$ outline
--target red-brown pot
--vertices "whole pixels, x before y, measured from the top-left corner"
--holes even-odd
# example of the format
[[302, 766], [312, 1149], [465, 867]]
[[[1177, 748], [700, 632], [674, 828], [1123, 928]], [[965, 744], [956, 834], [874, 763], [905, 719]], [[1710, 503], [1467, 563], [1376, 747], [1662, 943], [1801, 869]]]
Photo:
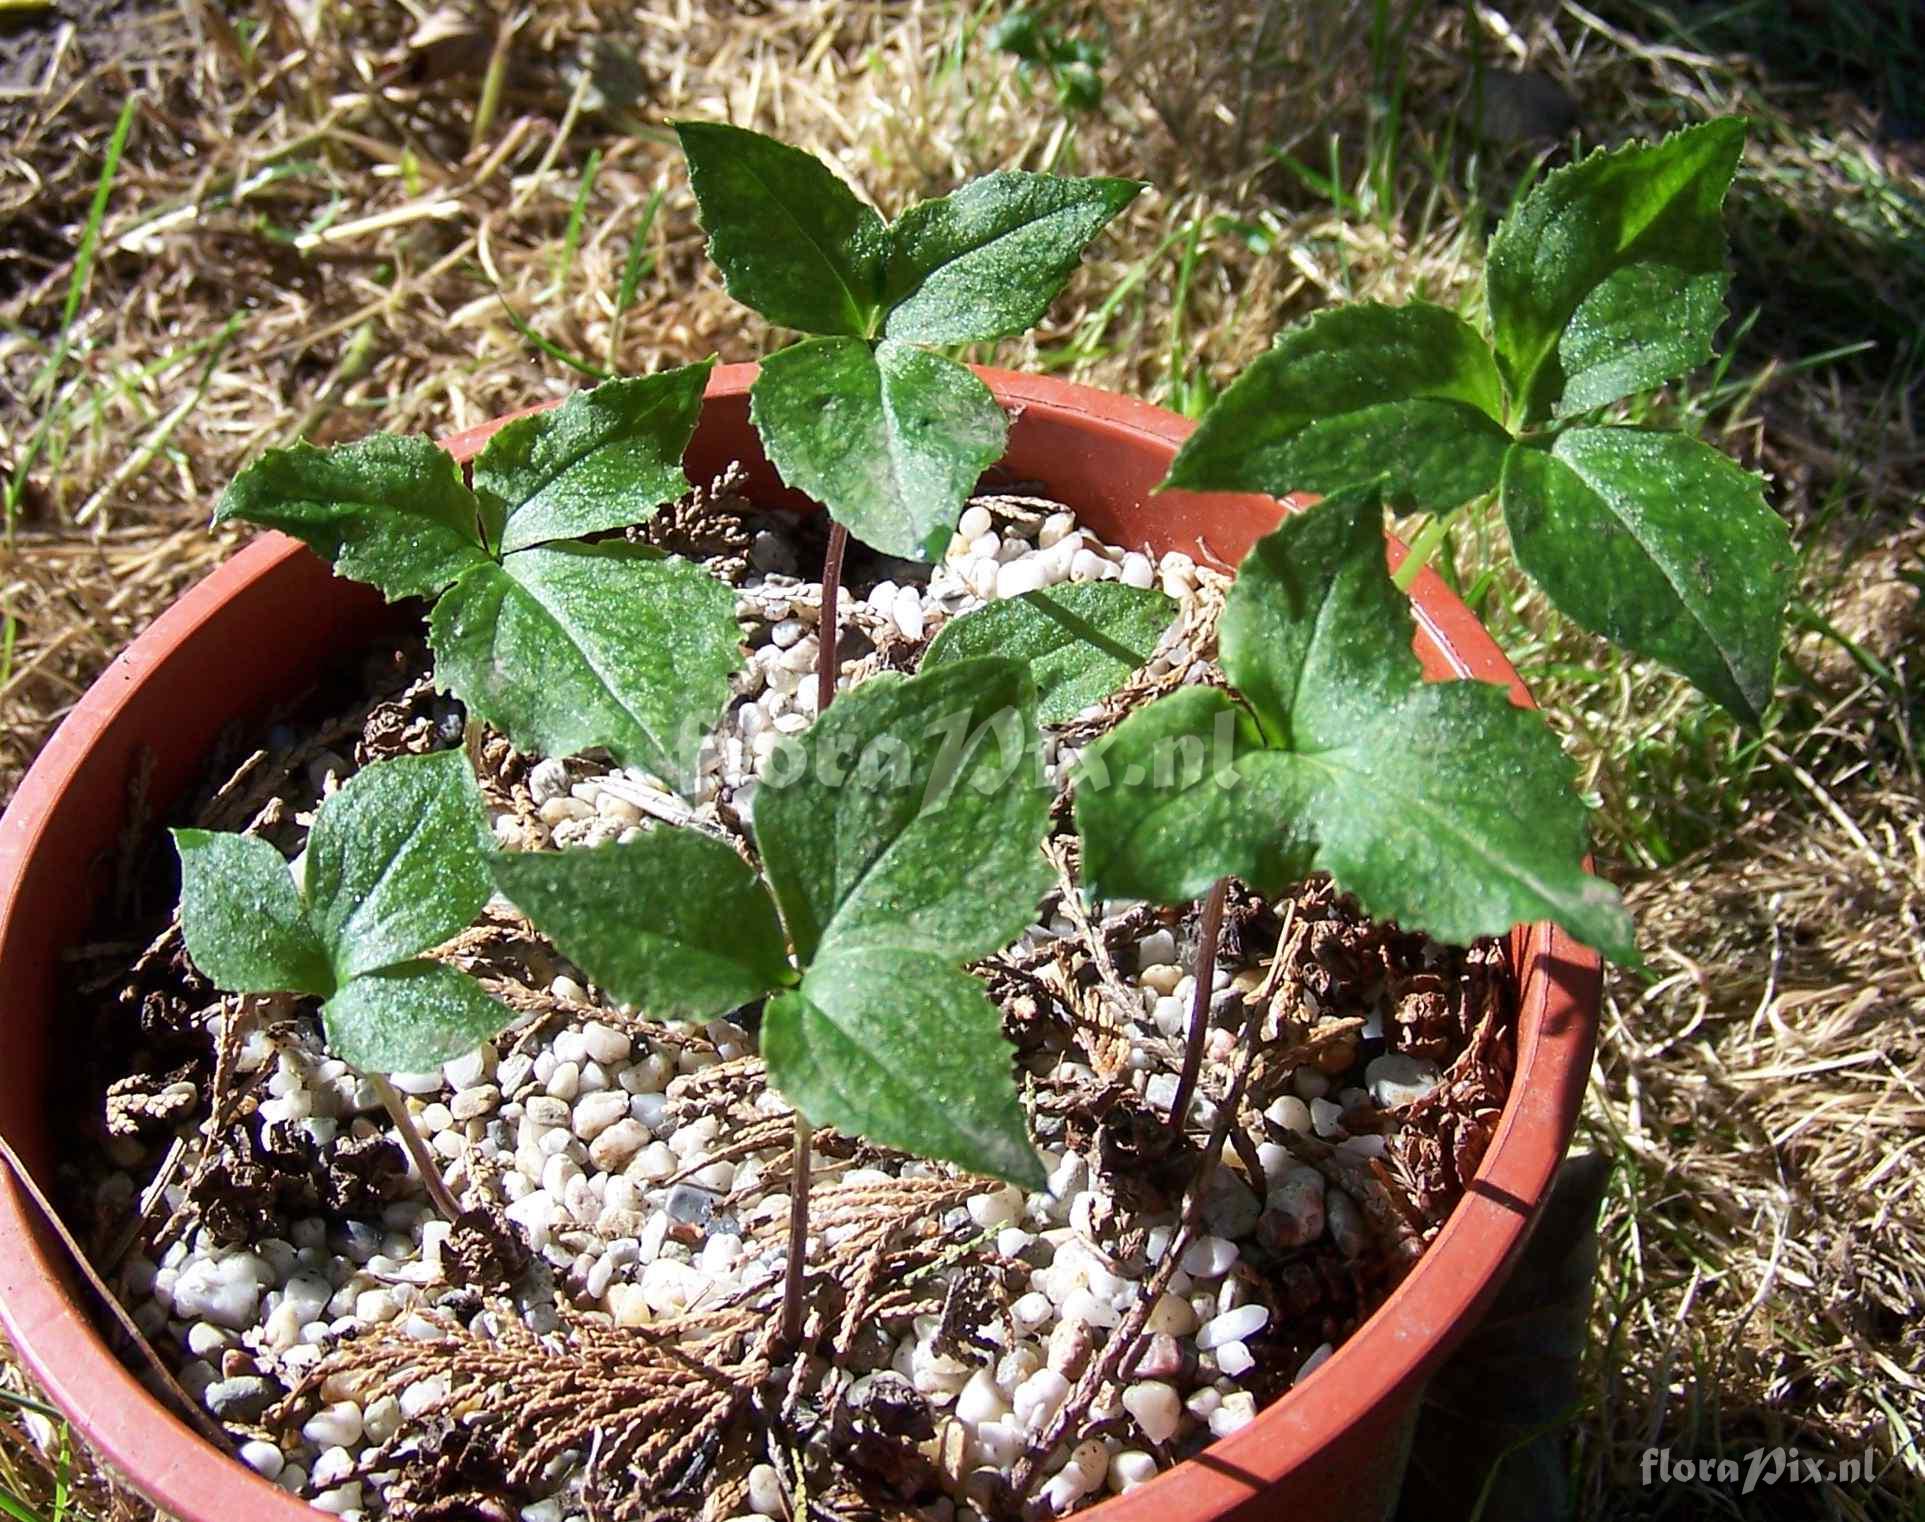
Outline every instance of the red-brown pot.
[[[104, 672], [47, 744], [0, 823], [0, 1128], [44, 1183], [53, 1161], [49, 1104], [58, 1087], [55, 982], [62, 949], [84, 938], [142, 755], [152, 757], [145, 791], [155, 818], [192, 782], [219, 730], [298, 685], [381, 616], [372, 591], [339, 578], [297, 542], [266, 534], [187, 593]], [[1362, 1522], [1392, 1504], [1422, 1383], [1499, 1287], [1528, 1232], [1573, 1132], [1593, 1047], [1599, 994], [1598, 956], [1542, 924], [1512, 933], [1520, 984], [1516, 1074], [1510, 1098], [1472, 1188], [1408, 1278], [1313, 1377], [1266, 1409], [1256, 1422], [1150, 1483], [1083, 1514], [1092, 1522], [1252, 1522], [1284, 1515]], [[211, 1448], [142, 1387], [96, 1332], [93, 1307], [17, 1184], [0, 1168], [0, 1319], [26, 1364], [89, 1440], [150, 1500], [184, 1522], [307, 1522], [306, 1505]], [[1015, 418], [1002, 468], [1073, 505], [1082, 523], [1112, 542], [1235, 562], [1285, 511], [1268, 497], [1152, 491], [1193, 424], [1169, 412], [1054, 379], [986, 369], [980, 373]], [[1522, 682], [1461, 602], [1428, 570], [1414, 584], [1418, 652], [1428, 675], [1492, 680], [1529, 705]], [[688, 465], [698, 482], [740, 460], [761, 500], [783, 494], [747, 420], [753, 365], [714, 371]], [[499, 420], [445, 441], [464, 460], [476, 453]]]

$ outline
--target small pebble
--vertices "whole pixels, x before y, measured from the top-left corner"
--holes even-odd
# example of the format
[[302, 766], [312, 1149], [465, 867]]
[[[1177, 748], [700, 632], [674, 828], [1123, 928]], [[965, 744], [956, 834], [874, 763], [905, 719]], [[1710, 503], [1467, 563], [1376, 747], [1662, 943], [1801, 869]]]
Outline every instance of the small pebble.
[[1224, 1396], [1217, 1408], [1207, 1419], [1212, 1435], [1219, 1437], [1228, 1436], [1253, 1422], [1256, 1416], [1255, 1397], [1250, 1392], [1238, 1391]]
[[243, 1461], [258, 1474], [271, 1481], [278, 1477], [285, 1466], [285, 1457], [280, 1449], [274, 1443], [256, 1439], [243, 1443], [238, 1452]]
[[1415, 1102], [1429, 1094], [1440, 1080], [1441, 1074], [1435, 1062], [1392, 1051], [1372, 1059], [1365, 1068], [1365, 1083], [1371, 1097], [1380, 1108], [1392, 1109]]
[[1175, 1435], [1182, 1416], [1182, 1404], [1174, 1387], [1162, 1381], [1144, 1381], [1128, 1385], [1122, 1396], [1122, 1404], [1152, 1443], [1162, 1444]]
[[747, 1497], [751, 1509], [760, 1516], [774, 1517], [784, 1515], [782, 1489], [777, 1472], [772, 1466], [765, 1463], [752, 1466], [747, 1477]]
[[1267, 1306], [1254, 1303], [1242, 1306], [1218, 1316], [1201, 1327], [1196, 1336], [1197, 1347], [1202, 1351], [1210, 1351], [1225, 1343], [1244, 1340], [1260, 1331], [1268, 1322], [1270, 1313]]

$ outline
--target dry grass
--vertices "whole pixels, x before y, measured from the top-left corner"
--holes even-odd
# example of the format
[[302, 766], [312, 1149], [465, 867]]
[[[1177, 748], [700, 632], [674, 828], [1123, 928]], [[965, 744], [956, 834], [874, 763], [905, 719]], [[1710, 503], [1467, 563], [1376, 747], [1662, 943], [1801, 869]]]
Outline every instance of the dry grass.
[[[581, 382], [515, 331], [509, 305], [554, 346], [619, 372], [763, 350], [772, 336], [709, 273], [665, 117], [726, 116], [822, 150], [886, 212], [994, 166], [1137, 174], [1153, 182], [1036, 334], [996, 355], [1194, 408], [1292, 319], [1341, 299], [1421, 295], [1475, 311], [1474, 253], [1534, 149], [1475, 145], [1461, 123], [1473, 67], [1542, 69], [1570, 89], [1588, 142], [1652, 132], [1714, 110], [1745, 109], [1759, 125], [1733, 208], [1738, 310], [1762, 309], [1721, 376], [1658, 407], [1766, 470], [1808, 550], [1805, 627], [1793, 656], [1771, 745], [1749, 744], [1670, 679], [1614, 661], [1499, 575], [1481, 608], [1539, 688], [1561, 702], [1602, 810], [1599, 848], [1634, 888], [1657, 982], [1614, 981], [1588, 1128], [1617, 1158], [1579, 1468], [1582, 1515], [1911, 1516], [1920, 1496], [1925, 1235], [1925, 1066], [1911, 1016], [1925, 999], [1912, 593], [1925, 465], [1915, 413], [1925, 256], [1920, 160], [1849, 87], [1680, 35], [1643, 0], [1462, 9], [1350, 0], [1059, 4], [1057, 22], [1109, 40], [1104, 109], [1073, 119], [980, 40], [987, 6], [880, 0], [569, 0], [505, 12], [486, 7], [125, 4], [75, 31], [46, 94], [0, 104], [0, 478], [39, 440], [12, 547], [0, 550], [0, 798], [104, 661], [233, 544], [203, 529], [214, 496], [241, 463], [270, 442], [461, 426]], [[1900, 1456], [1875, 1487], [1742, 1498], [1640, 1490], [1634, 1457], [1651, 1438], [1696, 1455], [1778, 1438]], [[75, 253], [114, 118], [130, 93], [140, 99], [85, 298], [62, 331]], [[25, 1429], [0, 1417], [0, 1481], [53, 1515]], [[634, 305], [618, 313], [615, 297], [638, 235], [645, 259]], [[1467, 586], [1492, 550], [1469, 534], [1453, 548]], [[475, 122], [493, 57], [506, 61], [492, 119]], [[1778, 5], [1783, 25], [1843, 25]]]

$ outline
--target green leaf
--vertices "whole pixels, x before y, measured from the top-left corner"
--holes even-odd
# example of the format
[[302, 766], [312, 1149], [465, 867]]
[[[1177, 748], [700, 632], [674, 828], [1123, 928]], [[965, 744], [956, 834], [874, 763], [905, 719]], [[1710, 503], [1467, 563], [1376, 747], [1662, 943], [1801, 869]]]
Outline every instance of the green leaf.
[[1029, 924], [1051, 877], [1040, 852], [1050, 798], [1039, 777], [1034, 687], [1024, 667], [1011, 660], [956, 661], [908, 680], [880, 674], [844, 696], [798, 738], [792, 752], [800, 773], [785, 779], [789, 766], [773, 756], [755, 807], [757, 841], [788, 932], [805, 967], [828, 953], [877, 946], [907, 948], [962, 961], [1006, 945]]
[[674, 124], [687, 160], [711, 257], [723, 273], [729, 294], [778, 324], [810, 333], [872, 335], [880, 302], [887, 234], [883, 222], [828, 167], [810, 154], [745, 129], [714, 123], [681, 122]]
[[725, 843], [690, 829], [654, 829], [629, 844], [608, 844], [592, 850], [494, 855], [490, 863], [496, 885], [560, 950], [606, 989], [656, 1019], [707, 1020], [731, 1011], [794, 979], [775, 907], [746, 862]]
[[1106, 697], [1149, 660], [1177, 612], [1176, 602], [1160, 592], [1106, 581], [1067, 584], [995, 602], [943, 625], [924, 654], [920, 669], [927, 671], [953, 660], [999, 655], [1026, 663], [1039, 693], [1038, 718], [1044, 724], [1062, 724]]
[[321, 806], [309, 838], [305, 869], [308, 916], [340, 982], [419, 954], [469, 926], [491, 894], [483, 853], [488, 834], [482, 802], [464, 756], [458, 750], [384, 760], [361, 769]]
[[270, 843], [254, 837], [192, 829], [172, 830], [182, 866], [181, 923], [189, 955], [198, 969], [223, 991], [241, 993], [294, 992], [328, 995], [336, 982], [326, 951], [307, 921], [305, 909], [285, 859]]
[[1043, 1187], [1044, 1172], [1031, 1144], [1010, 1069], [1013, 1053], [1001, 1036], [1001, 1018], [978, 982], [937, 955], [872, 948], [839, 950], [812, 965], [799, 991], [779, 994], [766, 1007], [761, 1041], [771, 1080], [783, 1096], [814, 1122], [1032, 1189]]
[[1324, 493], [1382, 478], [1396, 500], [1435, 510], [1449, 509], [1495, 488], [1510, 436], [1503, 425], [1503, 391], [1491, 349], [1460, 317], [1437, 306], [1415, 303], [1401, 307], [1361, 304], [1338, 308], [1287, 331], [1231, 384], [1175, 458], [1166, 485], [1198, 490]]
[[1721, 207], [1743, 149], [1747, 122], [1726, 117], [1676, 133], [1654, 146], [1636, 144], [1593, 156], [1550, 175], [1517, 205], [1490, 241], [1487, 289], [1498, 357], [1524, 422], [1580, 411], [1645, 390], [1684, 373], [1710, 356], [1727, 280]]
[[492, 437], [474, 464], [475, 488], [491, 544], [508, 554], [549, 540], [578, 537], [646, 521], [663, 504], [689, 490], [680, 462], [696, 425], [711, 360], [649, 376], [612, 381], [574, 395], [559, 408], [512, 421]]
[[1121, 179], [1080, 179], [1002, 170], [971, 181], [949, 196], [912, 206], [890, 227], [883, 331], [889, 338], [939, 344], [991, 340], [1021, 334], [1042, 317], [1079, 262], [1084, 249], [1117, 214], [1146, 187], [1144, 182]]
[[1234, 875], [1253, 885], [1285, 883], [1306, 876], [1315, 857], [1309, 810], [1315, 795], [1300, 772], [1276, 764], [1282, 757], [1267, 750], [1251, 716], [1218, 687], [1190, 685], [1141, 708], [1085, 752], [1075, 772], [1075, 823], [1083, 844], [1080, 879], [1091, 900], [1137, 898], [1176, 904], [1204, 896], [1219, 876]]
[[424, 437], [380, 435], [322, 450], [305, 443], [268, 451], [234, 479], [220, 500], [214, 516], [215, 525], [237, 519], [290, 533], [331, 561], [340, 574], [375, 585], [391, 600], [435, 594], [472, 566], [489, 560], [478, 534], [477, 505], [452, 457]]
[[861, 542], [886, 554], [931, 561], [941, 558], [964, 501], [984, 471], [1002, 456], [1009, 422], [985, 385], [967, 368], [933, 352], [887, 339], [874, 348], [856, 339], [823, 338], [806, 341], [768, 357], [751, 391], [751, 418], [784, 483], [815, 498]]
[[1387, 576], [1380, 500], [1372, 487], [1332, 494], [1323, 510], [1303, 513], [1291, 521], [1290, 532], [1267, 535], [1248, 554], [1219, 619], [1220, 658], [1226, 675], [1248, 701], [1272, 741], [1288, 749], [1316, 748], [1359, 727], [1421, 680], [1421, 668], [1414, 653], [1408, 601]]
[[1345, 745], [1303, 754], [1301, 765], [1321, 774], [1313, 816], [1319, 821], [1318, 863], [1372, 912], [1455, 943], [1504, 932], [1517, 923], [1552, 920], [1621, 963], [1638, 963], [1633, 926], [1616, 889], [1581, 868], [1587, 837], [1584, 807], [1574, 792], [1575, 768], [1539, 715], [1519, 708], [1495, 685], [1467, 680], [1422, 685]]
[[473, 979], [449, 965], [429, 960], [412, 960], [354, 976], [321, 1009], [329, 1051], [354, 1068], [376, 1073], [419, 1072], [471, 1051], [515, 1020], [515, 1011], [486, 993]]
[[[1181, 901], [1221, 874], [1236, 874], [1260, 892], [1275, 893], [1310, 870], [1325, 869], [1371, 913], [1457, 943], [1547, 918], [1620, 960], [1637, 960], [1631, 924], [1614, 890], [1581, 869], [1587, 830], [1571, 764], [1537, 714], [1513, 706], [1502, 688], [1472, 681], [1425, 684], [1410, 646], [1415, 624], [1385, 569], [1380, 506], [1372, 493], [1355, 491], [1292, 517], [1243, 561], [1218, 632], [1225, 667], [1266, 721], [1236, 723], [1228, 698], [1186, 690], [1142, 709], [1088, 756], [1077, 787], [1076, 819], [1085, 839], [1085, 880], [1092, 894]], [[1169, 754], [1185, 737], [1207, 760], [1186, 768]]]
[[1519, 445], [1506, 463], [1501, 498], [1517, 560], [1564, 613], [1583, 626], [1678, 671], [1744, 723], [1760, 729], [1769, 703], [1794, 559], [1789, 531], [1764, 498], [1761, 481], [1716, 450], [1681, 435], [1625, 428], [1567, 429], [1547, 451]]
[[438, 680], [522, 750], [560, 756], [604, 746], [624, 765], [640, 765], [674, 787], [689, 789], [703, 739], [728, 699], [728, 676], [743, 664], [732, 590], [695, 565], [638, 546], [607, 542], [588, 545], [561, 542], [524, 550], [467, 574], [434, 608], [429, 629]]

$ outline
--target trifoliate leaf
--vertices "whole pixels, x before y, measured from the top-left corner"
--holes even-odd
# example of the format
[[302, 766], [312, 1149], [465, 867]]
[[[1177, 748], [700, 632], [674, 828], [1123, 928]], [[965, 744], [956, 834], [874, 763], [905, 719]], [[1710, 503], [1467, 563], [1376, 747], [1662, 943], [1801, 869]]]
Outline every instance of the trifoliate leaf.
[[950, 661], [997, 655], [1026, 663], [1038, 690], [1038, 721], [1060, 725], [1107, 696], [1150, 660], [1176, 613], [1177, 604], [1161, 592], [1105, 581], [1066, 584], [994, 602], [946, 623], [925, 650], [920, 669], [927, 672]]
[[483, 853], [488, 834], [482, 802], [464, 756], [458, 750], [390, 759], [362, 768], [322, 805], [310, 834], [305, 866], [308, 918], [328, 954], [338, 981], [418, 955], [469, 926], [491, 894]]
[[285, 859], [273, 845], [256, 837], [178, 828], [172, 832], [182, 864], [181, 923], [189, 955], [198, 969], [221, 990], [238, 993], [296, 992], [323, 995], [333, 992], [335, 980], [326, 949], [308, 922], [304, 906]]
[[1681, 131], [1654, 145], [1636, 144], [1593, 156], [1545, 177], [1504, 220], [1489, 245], [1487, 288], [1497, 354], [1524, 422], [1582, 411], [1653, 387], [1689, 371], [1710, 356], [1716, 328], [1724, 316], [1726, 242], [1720, 212], [1743, 148], [1748, 123], [1729, 117]]
[[340, 574], [375, 585], [391, 600], [436, 594], [470, 567], [489, 560], [479, 536], [477, 504], [453, 458], [424, 437], [380, 435], [323, 450], [304, 443], [269, 451], [239, 474], [224, 493], [213, 516], [216, 525], [236, 518], [291, 534], [331, 561]]
[[1011, 1071], [1013, 1053], [1001, 1034], [1001, 1017], [980, 983], [938, 955], [880, 947], [837, 950], [812, 965], [799, 990], [778, 994], [766, 1006], [761, 1042], [772, 1084], [812, 1122], [1034, 1189], [1042, 1187], [1045, 1175], [1028, 1136]]
[[406, 961], [355, 976], [323, 1005], [322, 1016], [329, 1051], [354, 1068], [377, 1073], [420, 1072], [471, 1051], [515, 1020], [515, 1011], [484, 992], [472, 978], [443, 963], [424, 959]]
[[689, 490], [680, 462], [693, 434], [712, 360], [651, 375], [607, 382], [571, 397], [558, 408], [512, 421], [493, 436], [474, 463], [474, 484], [491, 546], [507, 554], [550, 540], [579, 537], [647, 521], [661, 505]]
[[1434, 510], [1449, 509], [1495, 488], [1510, 436], [1503, 425], [1504, 393], [1490, 347], [1460, 317], [1439, 307], [1417, 302], [1401, 307], [1361, 304], [1335, 309], [1287, 331], [1230, 385], [1178, 453], [1165, 484], [1196, 490], [1326, 493], [1381, 478], [1395, 500]]
[[934, 352], [888, 340], [874, 347], [857, 339], [822, 338], [806, 341], [766, 358], [751, 392], [751, 418], [784, 483], [820, 501], [861, 542], [886, 554], [931, 561], [941, 558], [967, 495], [1004, 450], [1009, 422], [986, 386], [967, 368]]
[[1573, 790], [1574, 769], [1538, 716], [1512, 705], [1502, 688], [1471, 681], [1426, 684], [1410, 645], [1415, 626], [1385, 567], [1380, 504], [1374, 493], [1351, 491], [1289, 519], [1244, 559], [1218, 631], [1224, 667], [1254, 705], [1263, 725], [1237, 720], [1226, 697], [1181, 692], [1137, 712], [1086, 757], [1077, 789], [1077, 822], [1085, 841], [1085, 885], [1094, 896], [1182, 901], [1220, 874], [1238, 874], [1260, 892], [1273, 893], [1312, 870], [1325, 869], [1370, 912], [1453, 942], [1502, 932], [1519, 922], [1551, 919], [1619, 960], [1637, 960], [1630, 921], [1613, 889], [1583, 871], [1585, 813]]
[[692, 787], [699, 748], [728, 699], [728, 677], [743, 664], [732, 590], [697, 566], [624, 542], [548, 544], [510, 554], [503, 563], [472, 570], [435, 606], [429, 626], [438, 680], [524, 751], [561, 755], [604, 746], [624, 765], [640, 765], [678, 790]]
[[889, 228], [883, 331], [889, 338], [939, 344], [992, 340], [1022, 333], [1042, 317], [1102, 228], [1147, 186], [1140, 180], [1081, 179], [1003, 170], [971, 181], [949, 196], [912, 206]]
[[867, 336], [875, 331], [887, 239], [883, 222], [825, 165], [812, 155], [752, 131], [717, 123], [678, 122], [675, 126], [687, 161], [711, 257], [722, 272], [730, 295], [778, 324], [807, 332]]
[[1709, 446], [1677, 434], [1622, 428], [1568, 429], [1546, 450], [1519, 445], [1506, 462], [1501, 498], [1517, 560], [1561, 610], [1581, 625], [1678, 671], [1741, 721], [1756, 730], [1771, 699], [1784, 610], [1795, 558], [1787, 526], [1764, 500], [1761, 480]]
[[1041, 783], [1035, 689], [1024, 667], [1010, 660], [957, 661], [911, 679], [880, 674], [846, 695], [768, 763], [755, 806], [757, 841], [785, 923], [805, 967], [830, 952], [878, 946], [912, 949], [961, 962], [1003, 947], [1029, 924], [1050, 876], [1040, 852], [1050, 796]]
[[562, 952], [619, 999], [657, 1019], [706, 1020], [725, 1014], [794, 979], [774, 905], [747, 863], [729, 845], [692, 829], [652, 829], [630, 844], [610, 843], [591, 850], [500, 854], [490, 860], [496, 885]]

